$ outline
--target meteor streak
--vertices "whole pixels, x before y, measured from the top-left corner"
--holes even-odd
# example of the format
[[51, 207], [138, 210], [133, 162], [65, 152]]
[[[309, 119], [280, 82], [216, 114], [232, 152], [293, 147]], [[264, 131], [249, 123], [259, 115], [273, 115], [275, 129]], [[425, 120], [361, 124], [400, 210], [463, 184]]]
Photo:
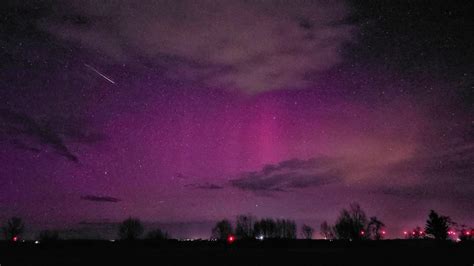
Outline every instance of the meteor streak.
[[100, 72], [96, 69], [90, 65], [86, 64], [84, 64], [85, 66], [93, 71], [99, 75], [103, 78], [110, 82], [110, 83], [115, 84], [116, 84], [113, 80], [108, 77]]

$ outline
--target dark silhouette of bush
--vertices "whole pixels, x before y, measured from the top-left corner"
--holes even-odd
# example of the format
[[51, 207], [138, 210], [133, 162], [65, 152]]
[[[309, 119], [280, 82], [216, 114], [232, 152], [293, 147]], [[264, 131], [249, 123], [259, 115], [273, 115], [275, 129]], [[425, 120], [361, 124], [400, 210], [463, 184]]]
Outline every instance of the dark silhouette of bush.
[[50, 242], [59, 240], [59, 232], [54, 230], [44, 230], [40, 232], [38, 237], [41, 242]]
[[312, 239], [314, 231], [314, 230], [311, 226], [304, 224], [303, 225], [301, 230], [302, 232], [302, 237], [305, 239]]
[[13, 241], [17, 241], [22, 234], [23, 234], [25, 227], [23, 222], [21, 218], [15, 217], [11, 217], [2, 228], [3, 234], [6, 240]]
[[437, 213], [433, 210], [431, 210], [427, 220], [426, 222], [425, 231], [428, 236], [433, 238], [437, 240], [446, 240], [448, 239], [448, 235], [449, 227], [451, 223], [451, 219], [447, 216], [442, 216]]
[[335, 239], [335, 234], [332, 226], [330, 226], [325, 220], [320, 226], [320, 233], [324, 238], [325, 239]]
[[148, 240], [157, 241], [161, 241], [169, 239], [169, 235], [167, 232], [163, 231], [162, 230], [158, 228], [158, 229], [153, 230], [147, 233], [146, 238]]
[[233, 234], [233, 229], [231, 224], [228, 220], [224, 219], [216, 223], [216, 224], [212, 230], [212, 233], [211, 238], [221, 240], [223, 241], [227, 240], [228, 237]]
[[253, 230], [255, 218], [253, 216], [249, 215], [238, 215], [236, 221], [236, 227], [235, 232], [238, 239], [253, 239], [255, 235]]
[[127, 240], [129, 241], [138, 239], [143, 233], [144, 232], [144, 228], [140, 220], [136, 218], [129, 217], [129, 218], [123, 221], [119, 227], [119, 238], [123, 240]]
[[346, 240], [355, 240], [370, 239], [370, 232], [367, 231], [368, 224], [368, 220], [366, 215], [358, 203], [354, 203], [350, 205], [349, 210], [343, 209], [340, 214], [334, 226], [334, 231], [336, 238]]
[[382, 230], [385, 225], [382, 221], [378, 220], [378, 218], [374, 216], [372, 217], [371, 217], [369, 222], [367, 232], [370, 237], [374, 240], [379, 240], [383, 239], [384, 235], [384, 231]]

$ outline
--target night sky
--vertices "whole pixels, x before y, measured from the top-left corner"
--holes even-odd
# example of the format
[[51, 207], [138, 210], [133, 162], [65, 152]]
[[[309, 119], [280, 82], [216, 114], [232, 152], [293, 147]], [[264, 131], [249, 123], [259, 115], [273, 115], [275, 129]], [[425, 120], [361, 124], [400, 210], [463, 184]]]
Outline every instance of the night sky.
[[474, 26], [472, 1], [138, 1], [131, 0], [91, 1], [1, 1], [0, 14], [0, 221], [12, 216], [21, 216], [29, 228], [72, 228], [86, 224], [116, 223], [131, 215], [148, 222], [203, 224], [185, 232], [190, 237], [208, 237], [213, 221], [248, 213], [259, 217], [290, 218], [317, 228], [323, 220], [334, 222], [341, 208], [358, 201], [369, 215], [375, 215], [384, 221], [390, 237], [401, 237], [401, 230], [424, 224], [429, 210], [434, 209], [458, 222], [470, 225], [474, 224], [474, 99]]

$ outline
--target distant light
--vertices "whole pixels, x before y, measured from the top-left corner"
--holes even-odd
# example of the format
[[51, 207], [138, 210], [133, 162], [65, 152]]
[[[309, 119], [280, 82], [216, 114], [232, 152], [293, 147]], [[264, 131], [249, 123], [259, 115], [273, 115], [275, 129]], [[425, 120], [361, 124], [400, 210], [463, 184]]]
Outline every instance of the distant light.
[[466, 235], [470, 235], [472, 233], [468, 231], [465, 232]]
[[423, 235], [423, 231], [419, 231], [420, 236], [422, 233]]
[[112, 240], [108, 240], [111, 242], [115, 242], [115, 239], [110, 239]]
[[406, 231], [404, 231], [403, 234], [406, 235], [409, 233]]
[[16, 236], [15, 236], [12, 238], [13, 242], [17, 242], [18, 241], [18, 237]]
[[416, 233], [417, 232], [413, 231], [412, 234], [415, 235]]
[[229, 244], [233, 243], [235, 241], [235, 237], [233, 235], [229, 235], [227, 240]]
[[264, 236], [262, 235], [260, 235], [256, 238], [259, 240], [264, 240]]
[[33, 243], [37, 244], [41, 243], [37, 240]]
[[382, 234], [385, 235], [386, 233], [385, 229], [384, 231], [383, 229]]
[[365, 235], [365, 232], [363, 231], [360, 232], [361, 235]]

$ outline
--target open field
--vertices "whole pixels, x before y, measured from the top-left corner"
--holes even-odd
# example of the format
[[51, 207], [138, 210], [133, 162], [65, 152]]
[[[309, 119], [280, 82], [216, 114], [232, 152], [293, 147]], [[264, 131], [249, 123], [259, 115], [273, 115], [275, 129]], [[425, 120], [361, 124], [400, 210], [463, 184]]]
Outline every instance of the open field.
[[144, 242], [127, 243], [103, 241], [60, 241], [49, 244], [28, 242], [13, 245], [4, 242], [0, 244], [0, 262], [1, 266], [18, 265], [474, 265], [474, 242], [457, 243], [447, 242], [396, 240], [353, 242], [312, 240], [314, 241], [296, 240], [294, 241], [268, 241], [236, 242], [230, 245], [223, 243], [203, 241], [184, 242], [172, 241], [158, 243]]

